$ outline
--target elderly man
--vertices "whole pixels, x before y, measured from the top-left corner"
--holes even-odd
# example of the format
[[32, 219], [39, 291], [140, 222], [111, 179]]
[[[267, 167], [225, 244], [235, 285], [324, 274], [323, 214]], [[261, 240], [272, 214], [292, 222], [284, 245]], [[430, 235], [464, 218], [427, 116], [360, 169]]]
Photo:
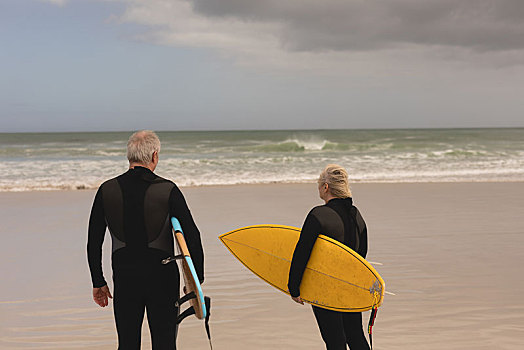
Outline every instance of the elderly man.
[[155, 169], [159, 161], [160, 141], [153, 131], [138, 131], [130, 137], [127, 146], [127, 157], [129, 161], [129, 170], [123, 174], [103, 183], [96, 193], [89, 222], [87, 253], [93, 286], [93, 299], [100, 307], [108, 306], [108, 298], [113, 298], [102, 273], [102, 245], [107, 226], [112, 237], [112, 262], [114, 286], [114, 313], [120, 350], [140, 349], [142, 324], [145, 310], [147, 314], [153, 349], [176, 349], [176, 319], [178, 311], [174, 306], [175, 302], [179, 297], [179, 273], [176, 264], [162, 265], [161, 260], [174, 255], [173, 236], [171, 232], [170, 217], [176, 217], [180, 221], [201, 284], [204, 279], [203, 252], [198, 228], [195, 224], [181, 191], [175, 184], [154, 174]]

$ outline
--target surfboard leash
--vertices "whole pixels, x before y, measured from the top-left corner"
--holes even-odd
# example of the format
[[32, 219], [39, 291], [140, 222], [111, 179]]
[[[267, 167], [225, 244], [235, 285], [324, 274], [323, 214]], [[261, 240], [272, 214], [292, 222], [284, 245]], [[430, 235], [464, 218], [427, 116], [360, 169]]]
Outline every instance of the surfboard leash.
[[373, 306], [370, 313], [370, 318], [368, 324], [368, 331], [370, 346], [370, 350], [374, 349], [373, 348], [372, 341], [372, 328], [373, 328], [377, 313], [378, 309], [378, 303], [379, 295], [377, 291], [375, 291], [374, 294], [373, 298], [374, 298]]
[[208, 338], [209, 343], [210, 345], [210, 349], [213, 350], [213, 346], [212, 345], [210, 332], [209, 323], [210, 314], [211, 304], [211, 298], [207, 296], [204, 297], [206, 309], [207, 311], [205, 319], [205, 327]]

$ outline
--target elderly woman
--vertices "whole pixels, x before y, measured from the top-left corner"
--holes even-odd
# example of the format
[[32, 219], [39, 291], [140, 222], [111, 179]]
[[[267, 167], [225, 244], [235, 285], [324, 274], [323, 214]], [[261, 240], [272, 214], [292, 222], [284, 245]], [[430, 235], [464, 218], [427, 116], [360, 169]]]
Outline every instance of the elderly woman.
[[[365, 258], [367, 251], [367, 229], [364, 221], [358, 210], [353, 204], [348, 182], [348, 175], [345, 169], [338, 165], [330, 164], [321, 173], [318, 182], [318, 189], [320, 198], [325, 201], [325, 205], [315, 207], [309, 212], [303, 225], [300, 237], [294, 252], [289, 274], [288, 288], [292, 298], [295, 302], [303, 304], [300, 294], [300, 285], [302, 277], [316, 239], [319, 234], [328, 236], [348, 246]], [[339, 312], [312, 306], [322, 337], [328, 350], [346, 349], [346, 344], [353, 350], [370, 349], [363, 332], [362, 321], [362, 314], [358, 312]]]

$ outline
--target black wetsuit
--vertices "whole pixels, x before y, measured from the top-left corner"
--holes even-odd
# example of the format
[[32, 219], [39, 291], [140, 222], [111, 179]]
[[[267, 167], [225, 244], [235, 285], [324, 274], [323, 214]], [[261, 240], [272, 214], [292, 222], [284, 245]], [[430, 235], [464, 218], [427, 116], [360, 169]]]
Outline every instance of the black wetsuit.
[[[353, 249], [360, 255], [365, 258], [367, 251], [367, 230], [366, 225], [358, 209], [352, 205], [352, 198], [341, 199], [337, 198], [331, 200], [325, 205], [313, 208], [309, 213], [303, 225], [300, 237], [295, 249], [290, 269], [288, 285], [291, 296], [296, 297], [300, 295], [300, 285], [305, 268], [318, 235], [322, 234], [331, 237]], [[313, 310], [323, 339], [328, 350], [347, 349], [346, 344], [353, 350], [369, 350], [369, 346], [363, 332], [362, 323], [362, 312], [337, 312], [313, 306]]]
[[145, 167], [135, 167], [125, 173], [102, 184], [96, 193], [89, 222], [87, 253], [93, 287], [101, 287], [107, 285], [102, 272], [102, 248], [106, 227], [108, 227], [112, 238], [112, 262], [114, 286], [114, 313], [118, 336], [119, 348], [123, 350], [140, 349], [142, 322], [146, 308], [153, 349], [158, 350], [162, 349], [171, 350], [176, 348], [176, 323], [177, 311], [173, 305], [179, 296], [179, 273], [176, 263], [164, 265], [160, 261], [170, 256], [174, 256], [174, 243], [171, 228], [170, 217], [175, 217], [180, 221], [188, 247], [201, 283], [204, 279], [203, 252], [199, 233], [182, 194], [174, 183], [158, 176]]

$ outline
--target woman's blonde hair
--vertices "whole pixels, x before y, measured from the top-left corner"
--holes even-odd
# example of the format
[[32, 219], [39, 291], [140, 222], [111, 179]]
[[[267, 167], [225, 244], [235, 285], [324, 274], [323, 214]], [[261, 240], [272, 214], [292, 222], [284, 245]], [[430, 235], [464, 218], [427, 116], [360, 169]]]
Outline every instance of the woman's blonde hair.
[[349, 186], [348, 174], [346, 170], [342, 167], [336, 164], [329, 164], [321, 173], [318, 180], [318, 185], [328, 184], [329, 190], [332, 195], [337, 198], [346, 198], [351, 197], [351, 192]]

